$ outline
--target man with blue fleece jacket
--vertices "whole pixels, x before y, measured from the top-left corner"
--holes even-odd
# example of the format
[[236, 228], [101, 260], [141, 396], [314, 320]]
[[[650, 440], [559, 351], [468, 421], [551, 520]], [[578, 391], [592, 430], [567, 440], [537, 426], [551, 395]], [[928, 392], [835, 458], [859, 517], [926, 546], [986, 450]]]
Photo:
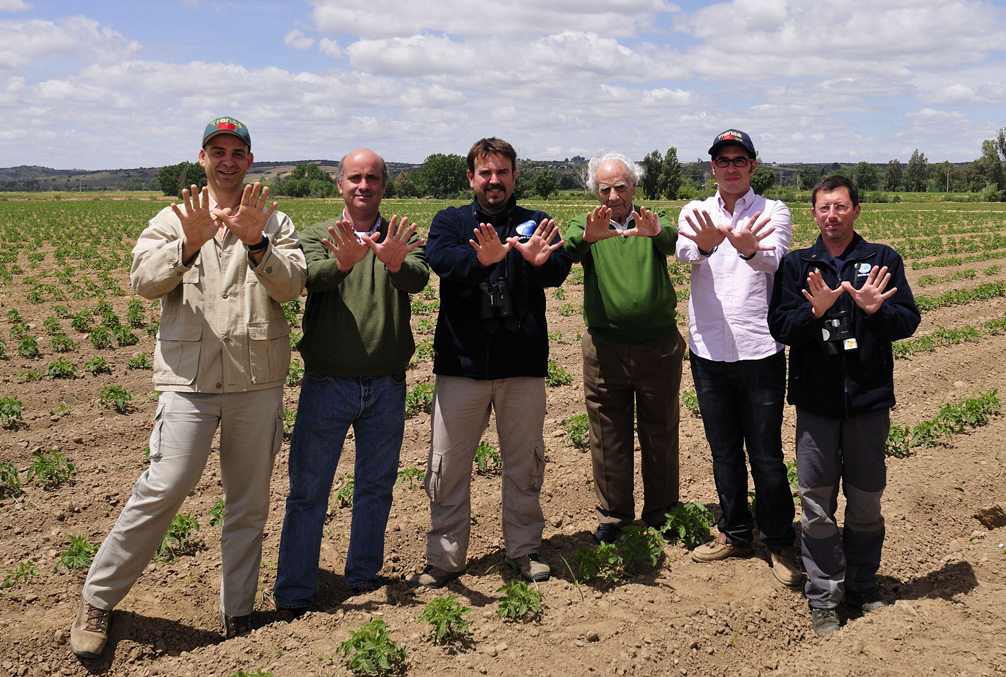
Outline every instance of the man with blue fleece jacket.
[[[886, 486], [885, 447], [890, 425], [890, 408], [894, 405], [892, 341], [909, 337], [917, 327], [921, 318], [905, 276], [902, 258], [887, 245], [869, 243], [853, 230], [860, 211], [857, 188], [849, 179], [836, 175], [821, 180], [812, 191], [812, 212], [821, 234], [812, 247], [791, 252], [783, 259], [774, 282], [768, 319], [772, 336], [790, 346], [788, 402], [796, 407], [796, 450], [802, 511], [802, 556], [808, 579], [805, 589], [815, 632], [821, 637], [840, 629], [836, 608], [843, 599], [865, 614], [888, 605], [879, 592], [876, 579], [885, 533], [880, 499]], [[835, 516], [840, 479], [847, 502], [843, 529], [840, 534]]]
[[503, 468], [503, 528], [507, 562], [529, 581], [547, 580], [551, 569], [538, 558], [544, 521], [539, 498], [544, 469], [543, 430], [548, 349], [544, 287], [561, 285], [572, 265], [557, 227], [546, 213], [520, 208], [513, 197], [517, 154], [508, 142], [488, 137], [475, 143], [467, 156], [467, 176], [476, 198], [470, 205], [442, 210], [432, 220], [427, 243], [427, 261], [440, 278], [440, 309], [434, 340], [436, 381], [431, 416], [432, 435], [425, 486], [431, 501], [431, 526], [427, 538], [427, 567], [410, 581], [415, 586], [440, 587], [464, 574], [470, 530], [470, 479], [476, 448], [488, 423], [490, 411], [495, 411]]

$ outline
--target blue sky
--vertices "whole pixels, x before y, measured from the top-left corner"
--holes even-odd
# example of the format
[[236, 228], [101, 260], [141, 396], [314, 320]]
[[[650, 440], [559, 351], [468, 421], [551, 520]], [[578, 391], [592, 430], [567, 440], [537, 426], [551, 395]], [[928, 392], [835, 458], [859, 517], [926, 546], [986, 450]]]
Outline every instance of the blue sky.
[[457, 0], [400, 0], [279, 2], [179, 0], [148, 2], [0, 0], [0, 166], [31, 164], [67, 169], [106, 169], [161, 165], [195, 158], [203, 125], [214, 116], [233, 115], [250, 126], [256, 160], [337, 159], [353, 148], [367, 145], [391, 161], [419, 162], [433, 152], [464, 154], [477, 138], [496, 135], [512, 142], [521, 157], [549, 160], [616, 150], [640, 159], [650, 150], [676, 147], [681, 160], [703, 159], [714, 135], [730, 127], [750, 132], [764, 162], [907, 161], [916, 147], [932, 162], [973, 160], [1006, 120], [1006, 12], [1003, 0], [848, 0], [842, 3], [807, 0], [744, 0], [670, 3], [663, 0], [511, 0], [505, 4]]

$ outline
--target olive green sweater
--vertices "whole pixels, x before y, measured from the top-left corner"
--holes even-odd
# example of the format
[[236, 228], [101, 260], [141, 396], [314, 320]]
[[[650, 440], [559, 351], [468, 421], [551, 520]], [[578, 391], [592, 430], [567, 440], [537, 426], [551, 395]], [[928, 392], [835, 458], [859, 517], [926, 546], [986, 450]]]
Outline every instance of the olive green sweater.
[[[306, 369], [314, 373], [340, 377], [359, 377], [397, 374], [405, 371], [415, 348], [410, 325], [411, 311], [409, 294], [421, 291], [430, 279], [423, 245], [418, 246], [408, 254], [399, 272], [391, 275], [371, 251], [346, 274], [339, 271], [333, 254], [321, 241], [329, 237], [328, 227], [335, 225], [336, 218], [307, 227], [300, 235], [300, 243], [307, 261], [307, 285], [308, 295], [303, 322], [304, 335], [298, 346]], [[387, 235], [388, 223], [382, 219], [379, 242]], [[419, 238], [415, 234], [410, 242]]]
[[565, 234], [566, 248], [575, 262], [581, 262], [584, 270], [584, 320], [591, 333], [599, 338], [617, 343], [638, 344], [657, 340], [669, 334], [676, 326], [675, 314], [676, 296], [667, 271], [667, 255], [673, 256], [677, 232], [674, 223], [662, 209], [657, 211], [662, 232], [651, 238], [635, 236], [615, 237], [592, 243], [586, 242], [583, 237], [586, 220], [586, 213], [573, 218]]

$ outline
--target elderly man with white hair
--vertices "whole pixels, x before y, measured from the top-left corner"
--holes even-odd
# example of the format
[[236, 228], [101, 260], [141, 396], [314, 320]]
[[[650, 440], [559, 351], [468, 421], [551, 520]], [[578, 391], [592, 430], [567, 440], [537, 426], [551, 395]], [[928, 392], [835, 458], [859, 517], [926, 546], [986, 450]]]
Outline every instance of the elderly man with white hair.
[[584, 271], [584, 317], [588, 330], [582, 340], [585, 400], [590, 422], [590, 442], [599, 524], [594, 536], [599, 542], [616, 542], [623, 527], [636, 519], [633, 494], [634, 409], [638, 418], [644, 498], [641, 518], [648, 526], [662, 527], [666, 513], [678, 504], [678, 459], [679, 389], [685, 344], [676, 326], [676, 294], [667, 272], [667, 257], [674, 254], [677, 230], [666, 212], [634, 206], [633, 197], [644, 170], [622, 154], [612, 153], [590, 160], [588, 188], [596, 193], [601, 204], [570, 222], [565, 245], [574, 262], [582, 263]]

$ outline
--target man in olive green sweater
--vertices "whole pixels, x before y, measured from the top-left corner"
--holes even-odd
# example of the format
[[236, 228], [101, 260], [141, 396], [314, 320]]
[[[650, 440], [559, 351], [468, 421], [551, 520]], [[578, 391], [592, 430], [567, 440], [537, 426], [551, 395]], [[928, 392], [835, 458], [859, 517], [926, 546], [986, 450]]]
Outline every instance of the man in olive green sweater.
[[667, 255], [673, 255], [677, 231], [665, 212], [633, 207], [633, 196], [644, 169], [623, 155], [613, 153], [590, 160], [588, 188], [597, 193], [601, 205], [570, 222], [565, 246], [575, 262], [581, 262], [584, 270], [584, 317], [588, 330], [582, 341], [585, 400], [590, 422], [590, 443], [600, 525], [594, 535], [599, 542], [615, 542], [623, 526], [636, 519], [633, 497], [634, 407], [637, 413], [644, 495], [642, 518], [647, 525], [659, 527], [665, 522], [665, 514], [678, 504], [678, 456], [679, 390], [685, 344], [675, 324], [676, 296], [667, 272]]
[[278, 620], [291, 621], [309, 610], [317, 584], [322, 531], [334, 476], [349, 426], [354, 428], [356, 447], [352, 524], [345, 568], [346, 582], [353, 595], [369, 592], [381, 586], [377, 575], [383, 566], [384, 536], [392, 500], [404, 430], [406, 370], [415, 347], [410, 325], [410, 293], [420, 292], [430, 279], [423, 242], [406, 218], [383, 219], [379, 210], [388, 178], [385, 161], [367, 148], [351, 152], [342, 160], [337, 183], [345, 201], [342, 217], [315, 224], [304, 230], [300, 238], [307, 262], [307, 302], [303, 322], [304, 336], [299, 345], [305, 368], [289, 460], [290, 490], [287, 500], [274, 593]]

